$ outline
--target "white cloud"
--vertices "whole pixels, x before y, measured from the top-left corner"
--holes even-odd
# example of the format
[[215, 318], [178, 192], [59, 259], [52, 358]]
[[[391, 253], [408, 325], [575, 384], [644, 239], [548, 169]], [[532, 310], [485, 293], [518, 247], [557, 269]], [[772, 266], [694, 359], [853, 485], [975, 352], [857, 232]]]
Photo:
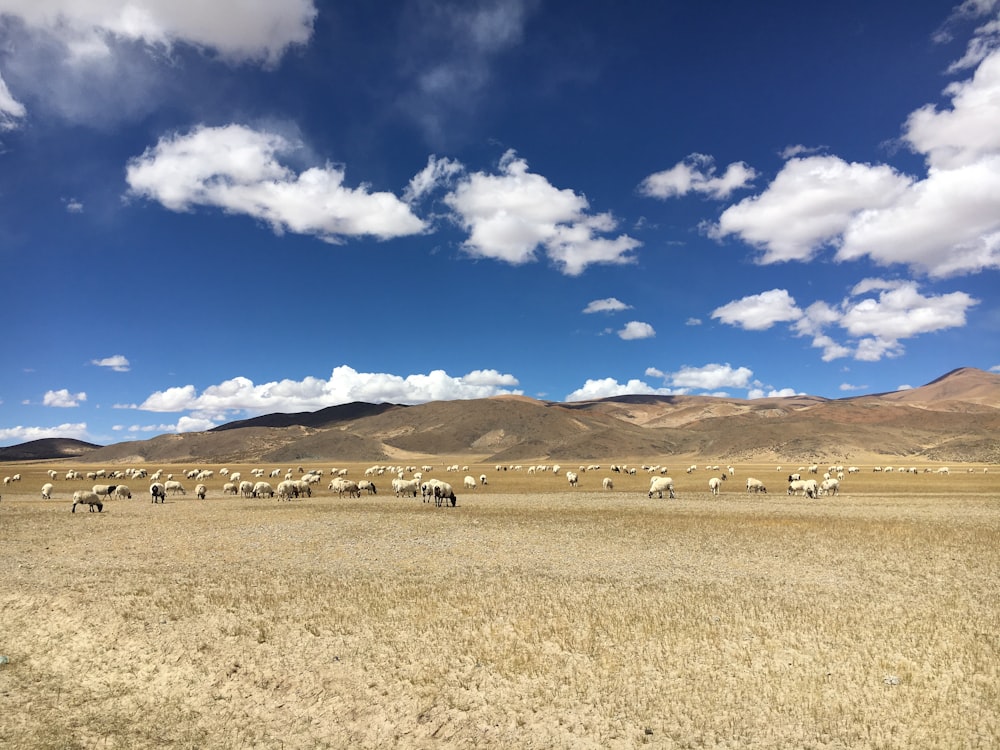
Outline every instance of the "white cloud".
[[241, 411], [253, 415], [275, 412], [289, 412], [314, 410], [355, 401], [412, 404], [436, 400], [453, 400], [483, 398], [505, 394], [521, 395], [522, 391], [511, 388], [519, 384], [515, 376], [492, 370], [475, 370], [464, 376], [453, 377], [439, 369], [426, 374], [412, 374], [405, 377], [383, 373], [360, 373], [347, 366], [335, 367], [328, 380], [311, 377], [298, 381], [286, 380], [257, 384], [245, 377], [238, 377], [205, 388], [200, 394], [192, 384], [154, 392], [136, 409], [158, 412], [193, 412], [191, 417], [216, 422], [221, 421], [228, 412]]
[[72, 395], [66, 388], [58, 390], [50, 390], [46, 392], [43, 398], [43, 405], [53, 407], [67, 408], [79, 406], [80, 402], [86, 401], [87, 397], [86, 392], [80, 392]]
[[440, 186], [449, 184], [464, 172], [464, 167], [459, 161], [447, 158], [438, 158], [434, 155], [430, 155], [426, 166], [411, 179], [403, 195], [403, 200], [411, 204], [416, 202]]
[[699, 326], [704, 322], [700, 319], [695, 317], [689, 317], [685, 322], [685, 326]]
[[128, 163], [126, 177], [132, 195], [153, 199], [172, 211], [187, 211], [197, 206], [215, 207], [234, 214], [243, 214], [268, 223], [277, 234], [286, 231], [314, 235], [326, 241], [337, 242], [348, 236], [370, 235], [383, 239], [420, 233], [426, 229], [424, 222], [412, 213], [409, 206], [390, 192], [369, 192], [367, 185], [355, 188], [344, 187], [344, 169], [330, 164], [309, 169], [297, 174], [281, 164], [277, 158], [299, 148], [279, 134], [256, 130], [237, 124], [221, 127], [199, 127], [189, 133], [167, 136]]
[[[902, 340], [946, 329], [965, 327], [967, 310], [980, 302], [964, 292], [925, 296], [914, 281], [866, 279], [856, 285], [851, 295], [835, 305], [819, 300], [802, 311], [786, 290], [777, 289], [736, 300], [713, 311], [712, 316], [727, 324], [750, 330], [765, 330], [780, 322], [788, 323], [796, 336], [812, 336], [812, 347], [821, 349], [824, 362], [851, 355], [859, 361], [876, 361], [886, 357], [899, 356], [904, 350]], [[848, 342], [838, 342], [827, 330], [832, 327], [839, 329], [847, 336]], [[865, 296], [871, 292], [877, 292], [877, 296]]]
[[737, 326], [747, 330], [765, 330], [780, 322], [798, 321], [804, 315], [786, 289], [774, 289], [762, 293], [745, 297], [712, 310], [711, 317], [727, 324]]
[[763, 251], [759, 261], [764, 264], [794, 260], [806, 261], [812, 258], [822, 246], [833, 243], [848, 227], [852, 219], [864, 210], [892, 205], [912, 183], [910, 179], [897, 173], [890, 167], [846, 162], [836, 156], [814, 156], [789, 160], [761, 195], [749, 197], [725, 210], [716, 225], [710, 228], [709, 235], [718, 239], [734, 234]]
[[716, 176], [714, 158], [706, 154], [693, 153], [670, 169], [654, 173], [646, 177], [639, 186], [640, 194], [651, 197], [664, 199], [683, 196], [693, 192], [719, 199], [726, 199], [735, 191], [749, 186], [758, 174], [744, 162], [735, 162], [728, 165], [723, 175]]
[[772, 389], [755, 388], [748, 391], [747, 399], [773, 398], [776, 397], [784, 398], [799, 395], [799, 392], [792, 388]]
[[623, 384], [612, 378], [588, 379], [582, 387], [572, 392], [565, 397], [564, 401], [569, 402], [585, 401], [627, 395], [674, 395], [679, 392], [666, 388], [654, 388], [644, 382], [637, 379], [632, 379]]
[[[832, 155], [790, 159], [765, 190], [726, 209], [708, 233], [718, 240], [733, 234], [762, 251], [758, 261], [764, 264], [790, 260], [809, 261], [826, 246], [834, 249], [837, 262], [854, 261], [867, 257], [880, 266], [904, 265], [919, 273], [938, 278], [1000, 268], [1000, 120], [1000, 48], [983, 48], [972, 78], [947, 85], [945, 92], [951, 105], [941, 109], [931, 103], [912, 112], [904, 124], [902, 140], [926, 159], [927, 173], [922, 177], [902, 175], [888, 166], [850, 163]], [[1000, 18], [988, 25], [1000, 42]]]
[[91, 360], [91, 364], [102, 367], [110, 368], [114, 371], [119, 372], [128, 372], [130, 369], [130, 361], [123, 355], [118, 354], [107, 358]]
[[470, 233], [464, 244], [466, 251], [475, 256], [522, 264], [534, 261], [539, 247], [566, 275], [577, 276], [592, 264], [623, 264], [635, 261], [629, 253], [641, 244], [625, 234], [612, 239], [598, 236], [616, 230], [617, 223], [610, 214], [587, 214], [587, 199], [568, 189], [557, 189], [542, 176], [528, 172], [528, 163], [509, 150], [500, 161], [498, 174], [474, 173], [461, 180], [455, 190], [445, 197], [445, 202], [454, 212], [456, 221]]
[[653, 377], [664, 378], [666, 377], [665, 373], [657, 368], [653, 367], [649, 367], [645, 370], [644, 374], [649, 377]]
[[638, 321], [630, 321], [620, 330], [616, 333], [622, 340], [637, 340], [655, 337], [655, 330], [650, 324]]
[[839, 387], [839, 391], [850, 392], [859, 391], [863, 390], [867, 390], [869, 386], [865, 385], [854, 385], [846, 383], [842, 383]]
[[63, 199], [68, 213], [83, 213], [84, 209], [84, 204], [80, 201], [74, 198]]
[[624, 303], [613, 297], [591, 301], [583, 310], [583, 313], [588, 314], [603, 312], [620, 312], [625, 310], [632, 309], [632, 306]]
[[214, 52], [227, 61], [276, 63], [289, 46], [306, 43], [312, 34], [312, 25], [317, 12], [312, 0], [284, 0], [278, 4], [256, 0], [214, 0], [207, 2], [168, 0], [99, 0], [95, 3], [76, 0], [0, 0], [0, 14], [19, 19], [29, 28], [47, 32], [64, 44], [76, 58], [110, 56], [109, 36], [168, 50], [174, 44], [185, 43]]
[[54, 427], [17, 426], [8, 428], [0, 428], [0, 443], [8, 445], [48, 438], [68, 438], [80, 440], [88, 440], [87, 423], [65, 423]]
[[26, 114], [26, 107], [13, 97], [4, 79], [0, 75], [0, 132], [14, 129], [18, 127]]
[[734, 368], [729, 364], [717, 364], [713, 363], [698, 367], [685, 366], [678, 371], [665, 376], [669, 383], [677, 388], [704, 390], [716, 390], [724, 388], [749, 388], [753, 374], [752, 370], [745, 367]]

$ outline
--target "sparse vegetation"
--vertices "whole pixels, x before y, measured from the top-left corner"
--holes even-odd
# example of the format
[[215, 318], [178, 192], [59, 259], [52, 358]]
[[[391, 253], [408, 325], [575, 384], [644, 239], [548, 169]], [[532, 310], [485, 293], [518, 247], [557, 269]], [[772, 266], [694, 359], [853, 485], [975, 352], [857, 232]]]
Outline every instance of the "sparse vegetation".
[[[1000, 598], [1000, 469], [953, 467], [951, 476], [873, 474], [870, 467], [844, 480], [841, 497], [815, 500], [787, 496], [776, 465], [742, 467], [717, 499], [710, 494], [705, 470], [687, 475], [676, 461], [677, 500], [647, 499], [648, 474], [616, 477], [614, 491], [601, 491], [603, 471], [582, 473], [580, 489], [567, 490], [565, 478], [471, 466], [490, 477], [490, 486], [459, 495], [459, 507], [446, 509], [385, 493], [346, 501], [326, 494], [289, 503], [222, 496], [220, 480], [206, 501], [179, 496], [153, 507], [146, 499], [110, 501], [102, 514], [69, 514], [69, 482], [58, 481], [53, 501], [37, 499], [46, 466], [19, 466], [25, 480], [0, 503], [2, 586], [0, 593], [0, 736], [0, 745], [13, 748], [142, 747], [629, 747], [986, 748], [1000, 744], [1000, 643], [996, 606]], [[740, 480], [752, 472], [774, 488], [768, 496], [747, 497]]]

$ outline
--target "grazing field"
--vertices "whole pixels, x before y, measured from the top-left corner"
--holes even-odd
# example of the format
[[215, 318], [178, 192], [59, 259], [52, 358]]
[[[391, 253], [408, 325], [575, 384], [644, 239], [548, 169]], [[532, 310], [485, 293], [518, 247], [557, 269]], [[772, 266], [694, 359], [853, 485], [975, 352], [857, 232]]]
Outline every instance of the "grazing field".
[[[193, 497], [194, 480], [162, 506], [149, 503], [148, 480], [128, 481], [134, 499], [108, 501], [102, 513], [70, 512], [72, 491], [94, 483], [64, 481], [61, 463], [52, 501], [39, 499], [48, 464], [0, 466], [23, 479], [0, 488], [0, 746], [7, 748], [476, 748], [996, 748], [1000, 739], [1000, 468], [950, 466], [950, 475], [863, 472], [844, 478], [839, 497], [786, 496], [787, 467], [739, 467], [716, 498], [708, 490], [709, 471], [673, 469], [677, 499], [648, 499], [649, 475], [623, 476], [602, 470], [583, 472], [577, 489], [549, 471], [533, 476], [475, 463], [456, 475], [439, 467], [430, 474], [456, 485], [458, 507], [440, 508], [388, 492], [389, 478], [376, 478], [379, 495], [340, 499], [325, 489], [330, 467], [316, 496], [290, 502], [222, 496], [223, 478], [215, 474], [206, 501]], [[770, 494], [747, 496], [744, 482], [750, 474], [766, 482]], [[475, 491], [460, 488], [465, 473], [490, 480]], [[364, 466], [351, 465], [349, 476], [362, 479]], [[604, 476], [613, 477], [614, 490], [601, 490]]]

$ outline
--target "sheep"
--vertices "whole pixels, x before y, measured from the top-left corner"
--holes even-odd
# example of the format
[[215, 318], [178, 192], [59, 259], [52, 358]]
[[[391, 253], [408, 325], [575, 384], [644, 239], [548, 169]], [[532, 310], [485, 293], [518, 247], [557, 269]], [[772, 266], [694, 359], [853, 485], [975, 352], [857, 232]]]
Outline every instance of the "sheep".
[[651, 498], [655, 492], [661, 500], [663, 496], [663, 491], [667, 491], [669, 499], [675, 498], [674, 486], [673, 479], [667, 475], [663, 477], [652, 477], [647, 497]]
[[434, 487], [435, 506], [440, 507], [447, 507], [449, 502], [452, 507], [456, 506], [457, 502], [457, 497], [454, 492], [452, 486], [446, 482], [439, 482]]
[[153, 482], [150, 486], [151, 503], [165, 503], [166, 489], [164, 484], [159, 482]]
[[117, 485], [93, 485], [92, 490], [96, 495], [106, 497], [110, 499], [117, 488]]
[[473, 490], [477, 488], [477, 483], [474, 477], [470, 475], [466, 475], [464, 478], [463, 483], [464, 488]]
[[479, 480], [479, 484], [483, 486], [484, 486], [488, 485], [488, 481], [487, 476], [486, 474], [481, 474]]
[[164, 483], [164, 489], [171, 492], [175, 494], [179, 492], [182, 494], [186, 494], [185, 488], [183, 486], [180, 481], [173, 480], [169, 480]]
[[602, 481], [602, 486], [604, 490], [614, 490], [614, 485], [612, 479], [608, 477], [604, 477]]
[[243, 497], [248, 498], [252, 496], [254, 484], [248, 480], [244, 480], [239, 483], [238, 487], [240, 493]]
[[226, 495], [230, 494], [234, 495], [234, 496], [238, 494], [238, 488], [236, 484], [231, 482], [225, 482], [223, 488], [223, 494]]
[[49, 500], [51, 499], [51, 496], [54, 485], [51, 483], [45, 483], [41, 488], [41, 495], [42, 499]]
[[410, 494], [414, 497], [416, 497], [419, 491], [419, 486], [416, 480], [412, 480], [394, 479], [392, 483], [393, 491], [398, 498], [401, 495]]
[[578, 486], [578, 475], [576, 472], [568, 471], [566, 473], [566, 477], [570, 486], [574, 487]]
[[801, 475], [798, 473], [793, 473], [788, 476], [788, 482], [802, 481], [801, 480]]
[[722, 482], [726, 479], [725, 474], [720, 477], [713, 477], [708, 480], [708, 485], [713, 495], [719, 496]]
[[90, 512], [94, 512], [94, 506], [96, 506], [98, 512], [102, 512], [103, 508], [103, 504], [98, 494], [92, 491], [84, 490], [76, 490], [73, 495], [73, 503], [71, 512], [75, 513], [75, 509], [78, 504], [88, 504]]
[[819, 494], [819, 483], [814, 479], [810, 479], [803, 482], [803, 491], [806, 496], [813, 499], [817, 498]]
[[831, 478], [823, 481], [820, 486], [820, 491], [827, 494], [838, 495], [839, 493], [839, 480], [831, 477]]
[[205, 500], [207, 493], [207, 489], [206, 484], [200, 483], [195, 486], [195, 494], [198, 499]]
[[254, 484], [252, 494], [254, 498], [266, 496], [273, 499], [275, 493], [271, 484], [265, 481], [259, 481]]
[[328, 489], [337, 492], [339, 497], [343, 496], [345, 492], [351, 497], [360, 497], [360, 488], [357, 482], [337, 477], [329, 482]]
[[358, 483], [359, 491], [362, 490], [366, 491], [370, 495], [377, 494], [377, 489], [374, 483], [369, 480], [363, 480]]
[[129, 487], [125, 485], [118, 485], [114, 491], [114, 496], [118, 499], [131, 499], [132, 495], [131, 491]]
[[292, 480], [283, 480], [277, 484], [276, 492], [279, 500], [289, 500], [298, 496], [297, 488]]
[[800, 491], [804, 493], [805, 491], [805, 481], [800, 479], [796, 480], [790, 480], [788, 485], [787, 492], [788, 495], [797, 495]]
[[748, 477], [746, 481], [747, 492], [756, 494], [761, 493], [768, 494], [764, 483], [760, 480], [752, 477]]

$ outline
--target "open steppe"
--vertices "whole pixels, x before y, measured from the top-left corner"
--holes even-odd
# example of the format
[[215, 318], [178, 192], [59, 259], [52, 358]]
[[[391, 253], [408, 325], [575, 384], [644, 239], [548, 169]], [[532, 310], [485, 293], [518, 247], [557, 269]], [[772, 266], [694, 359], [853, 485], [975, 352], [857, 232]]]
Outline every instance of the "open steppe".
[[[684, 474], [685, 459], [670, 458], [677, 499], [647, 498], [649, 476], [586, 472], [573, 490], [562, 476], [495, 470], [495, 465], [434, 456], [432, 475], [460, 485], [463, 474], [488, 475], [489, 486], [459, 493], [457, 508], [442, 508], [388, 493], [388, 478], [376, 479], [380, 494], [341, 500], [322, 487], [314, 497], [291, 502], [223, 497], [218, 473], [204, 502], [188, 494], [150, 505], [146, 480], [128, 481], [135, 499], [108, 502], [103, 513], [70, 512], [72, 490], [93, 484], [61, 479], [70, 463], [5, 464], [3, 474], [21, 473], [22, 481], [0, 488], [0, 746], [12, 748], [438, 748], [995, 748], [1000, 742], [1000, 466], [950, 464], [951, 473], [873, 474], [870, 462], [843, 481], [841, 495], [813, 500], [785, 495], [785, 476], [799, 466], [739, 465], [718, 498], [708, 493], [706, 469]], [[38, 499], [47, 468], [60, 471], [52, 501]], [[767, 482], [771, 494], [749, 497], [743, 488], [750, 474]], [[360, 478], [366, 465], [334, 463]], [[469, 463], [469, 472], [446, 473], [448, 463]], [[614, 476], [615, 490], [601, 491], [603, 476]]]

